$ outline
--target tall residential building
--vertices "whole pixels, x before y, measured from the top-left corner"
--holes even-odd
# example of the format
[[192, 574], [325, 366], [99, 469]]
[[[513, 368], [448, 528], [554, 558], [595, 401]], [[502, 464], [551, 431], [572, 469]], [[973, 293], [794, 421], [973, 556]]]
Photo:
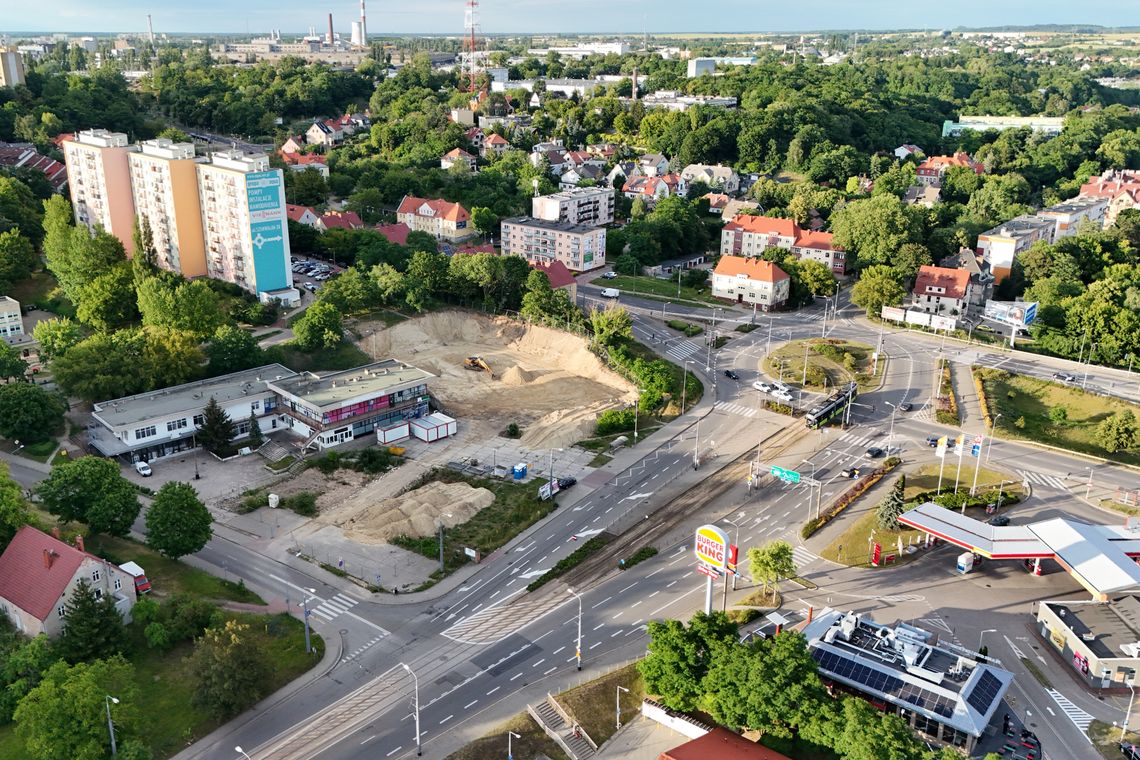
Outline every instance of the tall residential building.
[[501, 249], [503, 255], [516, 255], [526, 258], [529, 262], [546, 264], [557, 260], [574, 272], [592, 270], [605, 266], [605, 228], [523, 217], [502, 219], [501, 228]]
[[207, 274], [201, 210], [199, 197], [194, 145], [190, 143], [174, 143], [166, 138], [141, 142], [138, 152], [129, 154], [128, 160], [135, 208], [141, 225], [144, 219], [149, 223], [159, 266], [187, 277], [199, 277]]
[[133, 253], [133, 240], [132, 233], [135, 216], [128, 156], [135, 149], [129, 146], [126, 134], [97, 129], [78, 132], [73, 139], [63, 142], [62, 146], [68, 171], [69, 187], [76, 223], [87, 227], [93, 231], [98, 227], [120, 239], [129, 255]]
[[298, 293], [293, 289], [282, 170], [270, 169], [266, 154], [244, 155], [240, 150], [213, 153], [209, 162], [196, 165], [203, 224], [207, 274], [211, 277], [235, 283], [258, 294], [263, 299], [278, 298], [295, 301]]
[[0, 87], [14, 87], [25, 84], [25, 72], [21, 53], [14, 51], [0, 51]]
[[532, 201], [532, 214], [535, 218], [550, 221], [559, 221], [571, 224], [603, 225], [613, 223], [615, 201], [614, 192], [608, 188], [593, 187], [591, 188], [573, 188], [549, 195], [534, 197]]

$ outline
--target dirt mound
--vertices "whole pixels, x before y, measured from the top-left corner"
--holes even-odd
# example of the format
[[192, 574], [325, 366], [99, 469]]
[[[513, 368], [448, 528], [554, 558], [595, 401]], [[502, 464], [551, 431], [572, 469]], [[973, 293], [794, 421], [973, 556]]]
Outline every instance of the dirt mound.
[[450, 483], [432, 482], [397, 497], [385, 499], [357, 512], [347, 519], [338, 520], [336, 524], [344, 529], [345, 536], [362, 543], [381, 544], [398, 535], [418, 537], [434, 535], [440, 520], [446, 528], [463, 523], [494, 501], [494, 494], [486, 489], [473, 487], [464, 482]]
[[534, 381], [539, 375], [536, 373], [523, 369], [519, 366], [515, 365], [506, 370], [500, 378], [502, 383], [509, 386], [518, 386], [527, 384]]

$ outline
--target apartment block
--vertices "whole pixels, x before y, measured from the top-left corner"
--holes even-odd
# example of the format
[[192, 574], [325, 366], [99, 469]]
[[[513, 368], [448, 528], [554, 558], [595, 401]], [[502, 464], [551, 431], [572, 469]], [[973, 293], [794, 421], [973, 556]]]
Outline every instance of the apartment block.
[[282, 171], [269, 168], [269, 158], [264, 154], [247, 155], [235, 150], [213, 153], [209, 162], [196, 165], [200, 202], [202, 207], [207, 274], [211, 277], [231, 282], [256, 293], [264, 300], [276, 298], [289, 302], [298, 301], [299, 295], [293, 286]]
[[15, 87], [26, 83], [22, 54], [16, 51], [0, 51], [0, 87]]
[[995, 284], [999, 284], [1010, 274], [1014, 260], [1019, 253], [1038, 241], [1052, 242], [1052, 235], [1055, 228], [1055, 221], [1034, 215], [1022, 215], [979, 235], [977, 243], [977, 252], [988, 265], [995, 278]]
[[138, 151], [128, 155], [134, 206], [141, 226], [143, 219], [149, 224], [159, 266], [187, 277], [199, 277], [207, 274], [202, 217], [198, 191], [197, 168], [194, 145], [190, 143], [174, 143], [166, 138], [141, 142]]
[[523, 257], [532, 263], [547, 263], [557, 260], [575, 273], [605, 267], [605, 246], [606, 232], [604, 228], [558, 221], [551, 221], [526, 217], [503, 219], [501, 226], [501, 246], [503, 255], [515, 255]]
[[790, 277], [774, 263], [759, 258], [748, 258], [732, 255], [723, 255], [713, 270], [711, 292], [713, 296], [742, 304], [750, 304], [764, 311], [781, 307], [785, 304], [790, 294]]
[[532, 198], [532, 215], [535, 219], [589, 225], [604, 225], [613, 223], [615, 198], [613, 191], [605, 188], [573, 188], [549, 195]]
[[439, 199], [426, 199], [408, 195], [403, 198], [397, 210], [397, 221], [406, 225], [412, 230], [425, 232], [440, 240], [451, 242], [463, 241], [477, 233], [469, 224], [470, 214], [461, 204]]
[[85, 226], [93, 232], [98, 228], [116, 236], [123, 244], [128, 256], [133, 253], [133, 227], [135, 216], [128, 155], [138, 149], [129, 146], [127, 135], [100, 129], [77, 132], [75, 137], [62, 143], [68, 173], [69, 187], [76, 223]]
[[791, 250], [798, 258], [818, 261], [829, 267], [834, 274], [841, 275], [845, 273], [846, 255], [844, 250], [833, 243], [833, 234], [802, 229], [794, 220], [745, 214], [735, 215], [721, 230], [721, 254], [750, 257], [760, 257], [769, 246]]
[[10, 296], [0, 296], [0, 337], [10, 341], [24, 335], [21, 304]]
[[1054, 221], [1054, 227], [1052, 238], [1054, 242], [1064, 237], [1077, 234], [1081, 224], [1089, 225], [1098, 231], [1104, 227], [1109, 202], [1107, 198], [1079, 197], [1038, 211], [1038, 217]]

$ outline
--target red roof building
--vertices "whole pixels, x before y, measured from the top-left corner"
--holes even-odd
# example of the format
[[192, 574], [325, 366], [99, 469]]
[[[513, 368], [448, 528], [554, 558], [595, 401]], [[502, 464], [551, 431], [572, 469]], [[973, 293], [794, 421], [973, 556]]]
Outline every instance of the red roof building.
[[659, 760], [792, 760], [789, 757], [747, 739], [722, 727], [717, 727], [705, 735], [660, 754]]
[[406, 245], [408, 235], [411, 231], [407, 224], [401, 223], [388, 223], [386, 224], [377, 224], [375, 229], [387, 239], [391, 243], [399, 245]]
[[325, 230], [334, 229], [359, 229], [364, 226], [363, 222], [355, 212], [349, 211], [340, 211], [330, 210], [321, 215], [320, 220], [321, 225]]
[[921, 184], [940, 186], [942, 178], [948, 169], [955, 167], [964, 167], [972, 169], [976, 174], [980, 175], [984, 173], [984, 164], [973, 160], [970, 155], [964, 152], [958, 152], [951, 156], [933, 156], [926, 159], [917, 166], [917, 179]]
[[637, 176], [629, 178], [624, 182], [622, 193], [631, 198], [642, 197], [651, 204], [662, 198], [685, 193], [687, 185], [684, 179], [678, 174], [666, 174], [662, 176]]
[[577, 282], [570, 270], [560, 261], [552, 260], [548, 262], [531, 262], [531, 268], [544, 273], [547, 277], [552, 289], [564, 289], [568, 291], [572, 300], [576, 299]]
[[286, 204], [286, 215], [288, 220], [318, 229], [320, 222], [320, 218], [312, 208], [293, 204]]
[[732, 255], [722, 255], [712, 273], [712, 296], [743, 304], [752, 305], [765, 311], [783, 306], [790, 294], [790, 277], [773, 262], [758, 258], [750, 258]]
[[971, 285], [970, 272], [964, 268], [950, 268], [925, 265], [919, 268], [913, 293], [914, 298], [913, 307], [929, 313], [956, 316], [964, 312]]
[[53, 536], [25, 525], [16, 534], [0, 557], [0, 609], [19, 631], [31, 637], [43, 632], [53, 637], [62, 629], [66, 617], [67, 603], [80, 579], [86, 580], [99, 596], [108, 595], [113, 599], [119, 612], [129, 619], [129, 612], [136, 599], [134, 577], [108, 561], [85, 552], [82, 537], [76, 538], [77, 546], [72, 546]]
[[1123, 210], [1140, 208], [1140, 170], [1110, 170], [1099, 176], [1093, 177], [1081, 187], [1079, 195], [1085, 197], [1106, 198], [1110, 201], [1105, 213], [1105, 225], [1110, 226], [1115, 223], [1117, 215]]
[[845, 273], [845, 251], [833, 243], [833, 235], [829, 233], [802, 229], [793, 219], [738, 214], [721, 229], [721, 255], [760, 257], [766, 249], [774, 247], [790, 250], [797, 258], [819, 261], [829, 267], [834, 274], [841, 275]]
[[44, 175], [54, 191], [60, 192], [67, 182], [67, 171], [65, 165], [47, 156], [40, 154], [31, 144], [12, 144], [0, 142], [0, 166], [12, 168], [25, 168], [38, 171]]
[[471, 237], [475, 233], [470, 224], [470, 214], [462, 205], [441, 199], [426, 199], [413, 196], [404, 196], [397, 210], [397, 220], [407, 225], [409, 229], [425, 232], [438, 239], [455, 242]]

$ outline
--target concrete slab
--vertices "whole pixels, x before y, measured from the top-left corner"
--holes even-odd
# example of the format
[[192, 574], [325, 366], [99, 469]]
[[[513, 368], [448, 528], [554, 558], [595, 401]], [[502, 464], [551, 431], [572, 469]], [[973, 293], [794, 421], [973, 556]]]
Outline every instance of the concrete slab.
[[189, 483], [198, 491], [200, 498], [209, 506], [223, 499], [236, 496], [243, 492], [280, 479], [281, 475], [269, 471], [265, 468], [266, 460], [255, 453], [222, 462], [200, 449], [196, 453], [190, 451], [156, 460], [151, 463], [153, 476], [145, 478], [139, 475], [132, 466], [123, 465], [124, 476], [132, 482], [157, 491], [167, 481], [177, 481]]
[[401, 592], [419, 587], [438, 567], [438, 562], [389, 544], [377, 545], [366, 545], [347, 539], [341, 529], [334, 526], [325, 525], [307, 533], [297, 541], [293, 549], [318, 562], [339, 568], [352, 575], [387, 589], [398, 588]]

